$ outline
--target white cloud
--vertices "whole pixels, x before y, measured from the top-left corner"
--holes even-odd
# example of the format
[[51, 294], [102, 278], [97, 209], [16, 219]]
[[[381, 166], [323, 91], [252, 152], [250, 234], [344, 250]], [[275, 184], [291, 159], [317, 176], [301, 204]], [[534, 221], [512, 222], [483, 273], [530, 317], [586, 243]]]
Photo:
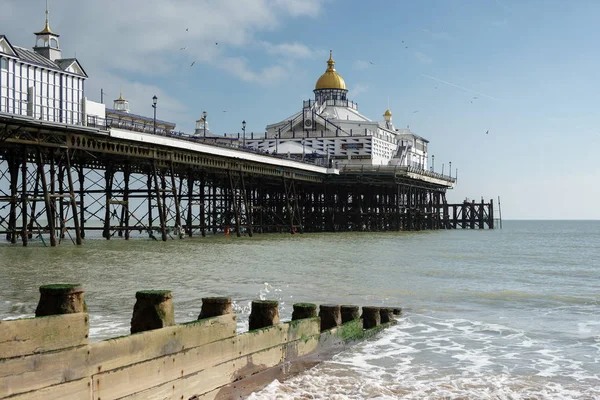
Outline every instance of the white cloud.
[[357, 70], [362, 70], [367, 69], [370, 65], [371, 64], [367, 61], [363, 60], [356, 60], [353, 64], [353, 68]]
[[369, 89], [368, 85], [360, 84], [361, 83], [354, 85], [355, 86], [351, 89], [350, 89], [348, 94], [348, 98], [355, 98]]
[[452, 39], [451, 35], [446, 32], [442, 31], [432, 31], [428, 29], [424, 28], [422, 31], [428, 34], [434, 39], [443, 40], [447, 41]]
[[418, 51], [414, 53], [416, 58], [423, 63], [429, 64], [430, 63], [433, 61], [432, 58], [421, 52]]
[[286, 43], [274, 44], [262, 41], [258, 43], [265, 49], [268, 54], [282, 56], [286, 58], [309, 58], [314, 56], [315, 52], [302, 43], [295, 42], [293, 43]]

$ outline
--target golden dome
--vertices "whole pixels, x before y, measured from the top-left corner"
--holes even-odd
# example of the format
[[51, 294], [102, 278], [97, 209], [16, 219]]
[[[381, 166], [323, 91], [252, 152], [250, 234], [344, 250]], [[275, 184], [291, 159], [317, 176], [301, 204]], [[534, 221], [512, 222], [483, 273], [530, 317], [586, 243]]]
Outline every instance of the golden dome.
[[391, 117], [392, 115], [391, 111], [388, 108], [383, 115], [385, 117]]
[[345, 80], [337, 73], [334, 67], [335, 62], [332, 57], [332, 51], [330, 51], [330, 57], [327, 62], [328, 66], [326, 72], [317, 80], [316, 84], [315, 89], [341, 89], [346, 90]]

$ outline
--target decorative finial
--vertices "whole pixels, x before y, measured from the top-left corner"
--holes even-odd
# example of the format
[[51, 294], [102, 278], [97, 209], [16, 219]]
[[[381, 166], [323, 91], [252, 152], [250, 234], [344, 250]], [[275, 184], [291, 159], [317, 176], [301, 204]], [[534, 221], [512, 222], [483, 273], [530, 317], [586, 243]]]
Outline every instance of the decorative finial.
[[49, 11], [48, 0], [46, 0], [46, 7], [45, 12], [46, 16], [45, 21], [45, 27], [41, 32], [37, 33], [36, 34], [36, 35], [41, 34], [52, 34], [56, 36], [58, 36], [50, 29], [49, 20]]
[[333, 59], [332, 54], [332, 50], [330, 50], [330, 56], [328, 61], [327, 62], [328, 66], [328, 70], [332, 71], [336, 71], [335, 70], [334, 66], [335, 62]]

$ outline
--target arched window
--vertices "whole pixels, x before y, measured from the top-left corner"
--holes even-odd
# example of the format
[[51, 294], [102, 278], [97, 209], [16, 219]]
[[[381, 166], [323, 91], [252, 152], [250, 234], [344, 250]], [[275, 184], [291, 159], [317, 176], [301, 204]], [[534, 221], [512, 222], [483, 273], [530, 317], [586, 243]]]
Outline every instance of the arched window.
[[50, 47], [53, 48], [58, 48], [58, 43], [57, 39], [53, 38], [51, 38], [50, 41]]

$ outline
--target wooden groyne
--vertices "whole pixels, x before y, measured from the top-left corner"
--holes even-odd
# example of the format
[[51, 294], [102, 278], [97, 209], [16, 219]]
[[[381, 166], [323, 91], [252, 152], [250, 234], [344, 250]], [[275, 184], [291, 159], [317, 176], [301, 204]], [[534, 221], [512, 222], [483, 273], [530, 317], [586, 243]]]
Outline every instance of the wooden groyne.
[[357, 306], [321, 305], [317, 316], [317, 305], [309, 303], [295, 304], [291, 322], [280, 323], [277, 301], [252, 301], [249, 332], [236, 334], [236, 316], [232, 313], [231, 299], [226, 297], [204, 298], [199, 320], [181, 324], [175, 324], [171, 291], [137, 291], [131, 326], [132, 334], [89, 344], [89, 318], [82, 288], [78, 285], [49, 285], [40, 287], [41, 294], [35, 318], [0, 321], [0, 399], [88, 399], [98, 400], [121, 399], [238, 399], [262, 388], [274, 379], [283, 379], [311, 367], [354, 342], [374, 334], [394, 323], [393, 314], [400, 314], [400, 308], [363, 307], [361, 316]]

